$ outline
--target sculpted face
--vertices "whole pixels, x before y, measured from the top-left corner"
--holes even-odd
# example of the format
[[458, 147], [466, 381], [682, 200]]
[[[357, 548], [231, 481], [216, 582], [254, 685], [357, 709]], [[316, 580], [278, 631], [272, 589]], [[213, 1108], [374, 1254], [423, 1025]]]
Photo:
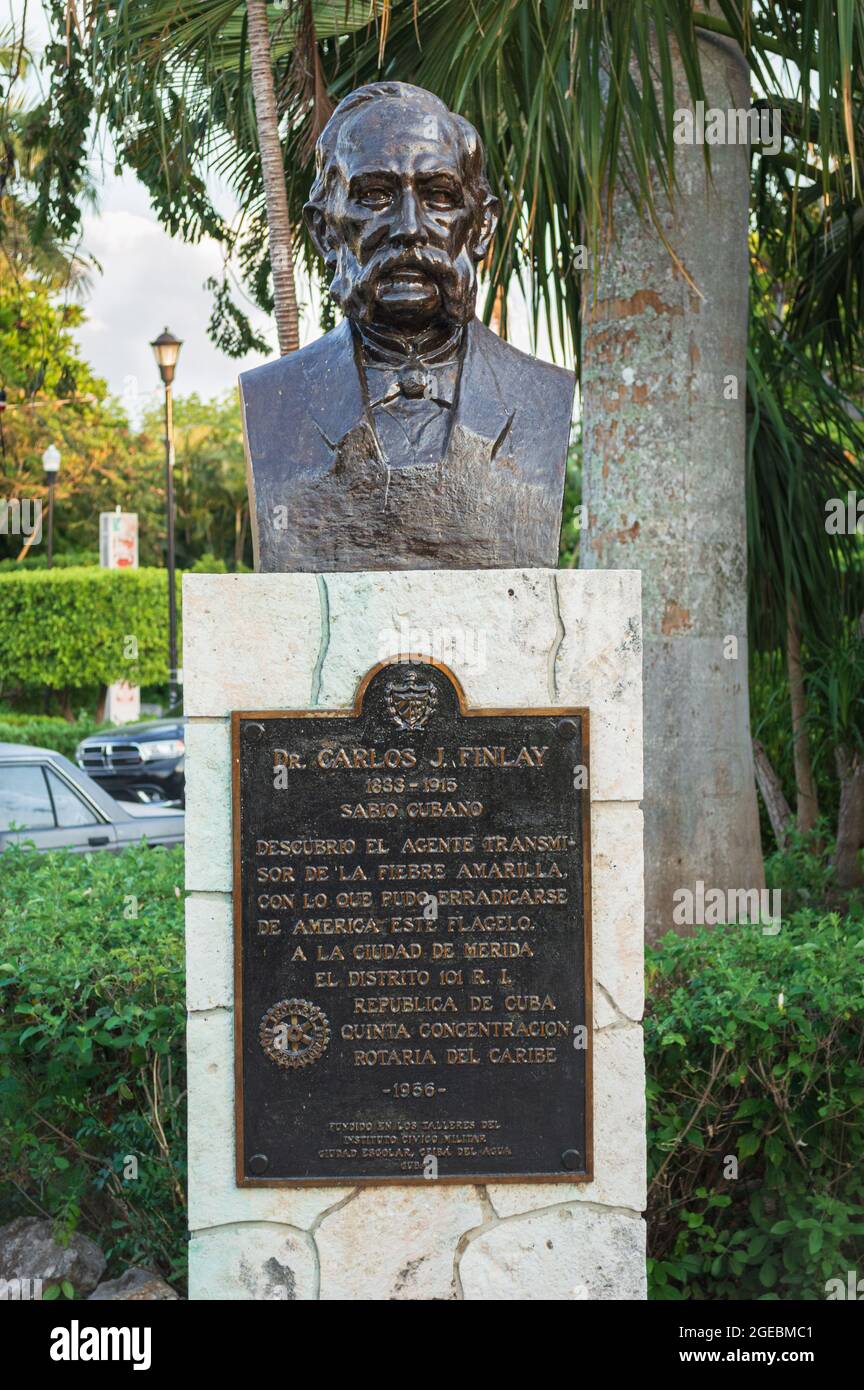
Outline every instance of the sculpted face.
[[328, 193], [323, 208], [308, 210], [310, 227], [333, 274], [331, 292], [349, 318], [403, 332], [420, 331], [435, 323], [464, 323], [473, 315], [476, 292], [476, 265], [486, 252], [495, 224], [495, 201], [470, 177], [464, 131], [448, 113], [433, 114], [403, 100], [377, 99], [349, 114], [340, 128], [330, 164]]

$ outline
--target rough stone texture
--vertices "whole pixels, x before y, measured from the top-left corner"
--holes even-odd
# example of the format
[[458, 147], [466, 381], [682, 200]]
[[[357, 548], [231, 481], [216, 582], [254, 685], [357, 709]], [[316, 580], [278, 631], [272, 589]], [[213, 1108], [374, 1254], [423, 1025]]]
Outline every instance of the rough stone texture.
[[[189, 1152], [190, 1298], [210, 1299], [294, 1297], [326, 1300], [492, 1298], [644, 1297], [644, 1081], [642, 1055], [642, 824], [640, 576], [633, 572], [528, 571], [192, 576], [184, 577], [187, 737], [187, 848], [189, 1003]], [[231, 993], [231, 840], [230, 709], [350, 708], [360, 679], [377, 661], [408, 654], [431, 655], [452, 669], [470, 705], [492, 707], [587, 706], [591, 713], [592, 898], [595, 1025], [594, 1084], [595, 1181], [590, 1184], [513, 1183], [485, 1186], [237, 1188], [234, 1181], [234, 1098]]]
[[600, 802], [592, 804], [592, 904], [594, 995], [595, 1024], [600, 1028], [624, 1018], [637, 1022], [643, 1016], [644, 994], [642, 811], [634, 803]]
[[492, 1301], [639, 1300], [646, 1298], [645, 1251], [645, 1225], [635, 1214], [577, 1205], [555, 1207], [499, 1223], [469, 1241], [460, 1263], [459, 1271], [465, 1299]]
[[458, 1246], [467, 1231], [481, 1226], [487, 1217], [481, 1191], [472, 1186], [433, 1186], [427, 1187], [401, 1187], [365, 1188], [324, 1218], [316, 1232], [321, 1271], [321, 1298], [327, 1300], [440, 1300], [458, 1298], [454, 1269]]
[[89, 1301], [177, 1301], [179, 1297], [175, 1290], [156, 1274], [143, 1268], [134, 1267], [127, 1270], [118, 1278], [101, 1283], [89, 1297]]
[[227, 894], [189, 894], [186, 905], [186, 957], [187, 965], [186, 984], [187, 1006], [190, 1011], [204, 1011], [217, 1008], [230, 1008], [233, 1002], [233, 940], [232, 897]]
[[301, 1231], [282, 1224], [250, 1221], [245, 1224], [226, 1226], [194, 1233], [190, 1242], [189, 1293], [192, 1300], [283, 1301], [309, 1301], [317, 1296], [318, 1283], [316, 1254], [312, 1240]]
[[[282, 575], [208, 575], [184, 576], [183, 599], [184, 629], [184, 710], [187, 715], [223, 717], [235, 709], [254, 709], [262, 697], [262, 683], [266, 685], [269, 709], [299, 707], [309, 692], [320, 630], [318, 590], [314, 575], [293, 575], [292, 604], [286, 605]], [[249, 594], [254, 592], [257, 620], [249, 622]]]
[[185, 854], [186, 889], [190, 891], [231, 893], [233, 876], [231, 828], [231, 777], [230, 728], [227, 720], [190, 720], [186, 727], [185, 775], [186, 779]]
[[81, 1234], [73, 1233], [67, 1245], [61, 1245], [54, 1239], [52, 1221], [22, 1216], [0, 1229], [0, 1279], [42, 1279], [43, 1286], [68, 1281], [73, 1287], [77, 1298], [86, 1298], [98, 1284], [106, 1265], [105, 1256], [94, 1242]]

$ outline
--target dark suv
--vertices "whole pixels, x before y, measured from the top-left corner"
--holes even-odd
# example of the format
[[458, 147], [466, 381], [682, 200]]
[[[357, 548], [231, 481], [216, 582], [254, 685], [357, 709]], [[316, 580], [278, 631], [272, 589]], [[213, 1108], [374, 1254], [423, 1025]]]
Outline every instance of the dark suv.
[[129, 802], [168, 802], [181, 806], [185, 805], [184, 757], [185, 751], [185, 721], [182, 717], [128, 725], [91, 735], [80, 743], [76, 751], [76, 764], [116, 799]]

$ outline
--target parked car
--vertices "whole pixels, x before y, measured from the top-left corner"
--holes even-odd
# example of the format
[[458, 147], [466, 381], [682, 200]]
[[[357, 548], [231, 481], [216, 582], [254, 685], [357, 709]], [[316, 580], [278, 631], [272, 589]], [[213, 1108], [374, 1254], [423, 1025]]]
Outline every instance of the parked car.
[[78, 766], [116, 798], [125, 802], [173, 802], [183, 806], [185, 802], [184, 756], [185, 752], [185, 722], [182, 717], [134, 724], [88, 736], [77, 746], [76, 759]]
[[145, 838], [149, 844], [169, 846], [183, 844], [185, 817], [182, 810], [155, 805], [120, 804], [66, 758], [55, 751], [11, 743], [0, 743], [0, 851], [13, 841], [33, 841], [39, 850], [62, 848], [85, 852], [97, 849], [117, 850]]

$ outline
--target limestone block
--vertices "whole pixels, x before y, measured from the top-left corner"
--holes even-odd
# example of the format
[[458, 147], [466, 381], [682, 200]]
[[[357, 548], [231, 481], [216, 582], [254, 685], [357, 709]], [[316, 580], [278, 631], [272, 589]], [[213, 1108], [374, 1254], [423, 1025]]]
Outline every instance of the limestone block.
[[361, 1189], [346, 1203], [326, 1215], [315, 1233], [320, 1259], [320, 1299], [327, 1300], [445, 1300], [457, 1297], [453, 1266], [461, 1236], [485, 1220], [482, 1200], [475, 1187], [429, 1183], [420, 1187], [385, 1186]]
[[231, 892], [233, 877], [231, 824], [231, 772], [230, 725], [227, 720], [190, 720], [186, 726], [186, 755], [185, 869], [187, 891]]
[[186, 902], [186, 994], [188, 1011], [203, 1011], [218, 1008], [231, 1008], [233, 1001], [233, 938], [232, 899], [229, 894], [197, 893], [188, 896]]
[[316, 1263], [313, 1242], [303, 1232], [286, 1226], [264, 1222], [252, 1222], [239, 1226], [228, 1226], [195, 1232], [190, 1243], [190, 1268], [189, 1297], [195, 1300], [238, 1300], [305, 1301], [315, 1299], [317, 1290]]
[[591, 805], [592, 861], [592, 920], [595, 1023], [599, 1028], [622, 1018], [638, 1020], [642, 1017], [644, 998], [643, 814], [636, 804], [623, 802], [598, 802]]
[[[638, 572], [518, 570], [243, 576], [187, 576], [184, 581], [187, 771], [187, 941], [189, 1024], [190, 1297], [198, 1299], [323, 1298], [329, 1300], [644, 1298], [644, 1227], [637, 1215], [645, 1201], [644, 1088], [642, 1045], [642, 766], [640, 579]], [[359, 1187], [239, 1187], [235, 1186], [232, 973], [231, 710], [350, 709], [360, 680], [379, 661], [413, 654], [432, 656], [454, 671], [470, 706], [490, 708], [585, 706], [591, 710], [592, 899], [593, 905], [595, 1181], [590, 1184], [518, 1183]]]
[[185, 575], [183, 578], [184, 651], [184, 711], [190, 717], [224, 717], [233, 710], [258, 708], [266, 689], [266, 708], [303, 708], [310, 700], [320, 632], [319, 589], [313, 574], [292, 574], [287, 591], [283, 575]]
[[645, 1253], [645, 1225], [639, 1217], [573, 1203], [499, 1223], [480, 1233], [468, 1244], [460, 1264], [461, 1282], [466, 1300], [508, 1301], [639, 1300], [646, 1298]]

